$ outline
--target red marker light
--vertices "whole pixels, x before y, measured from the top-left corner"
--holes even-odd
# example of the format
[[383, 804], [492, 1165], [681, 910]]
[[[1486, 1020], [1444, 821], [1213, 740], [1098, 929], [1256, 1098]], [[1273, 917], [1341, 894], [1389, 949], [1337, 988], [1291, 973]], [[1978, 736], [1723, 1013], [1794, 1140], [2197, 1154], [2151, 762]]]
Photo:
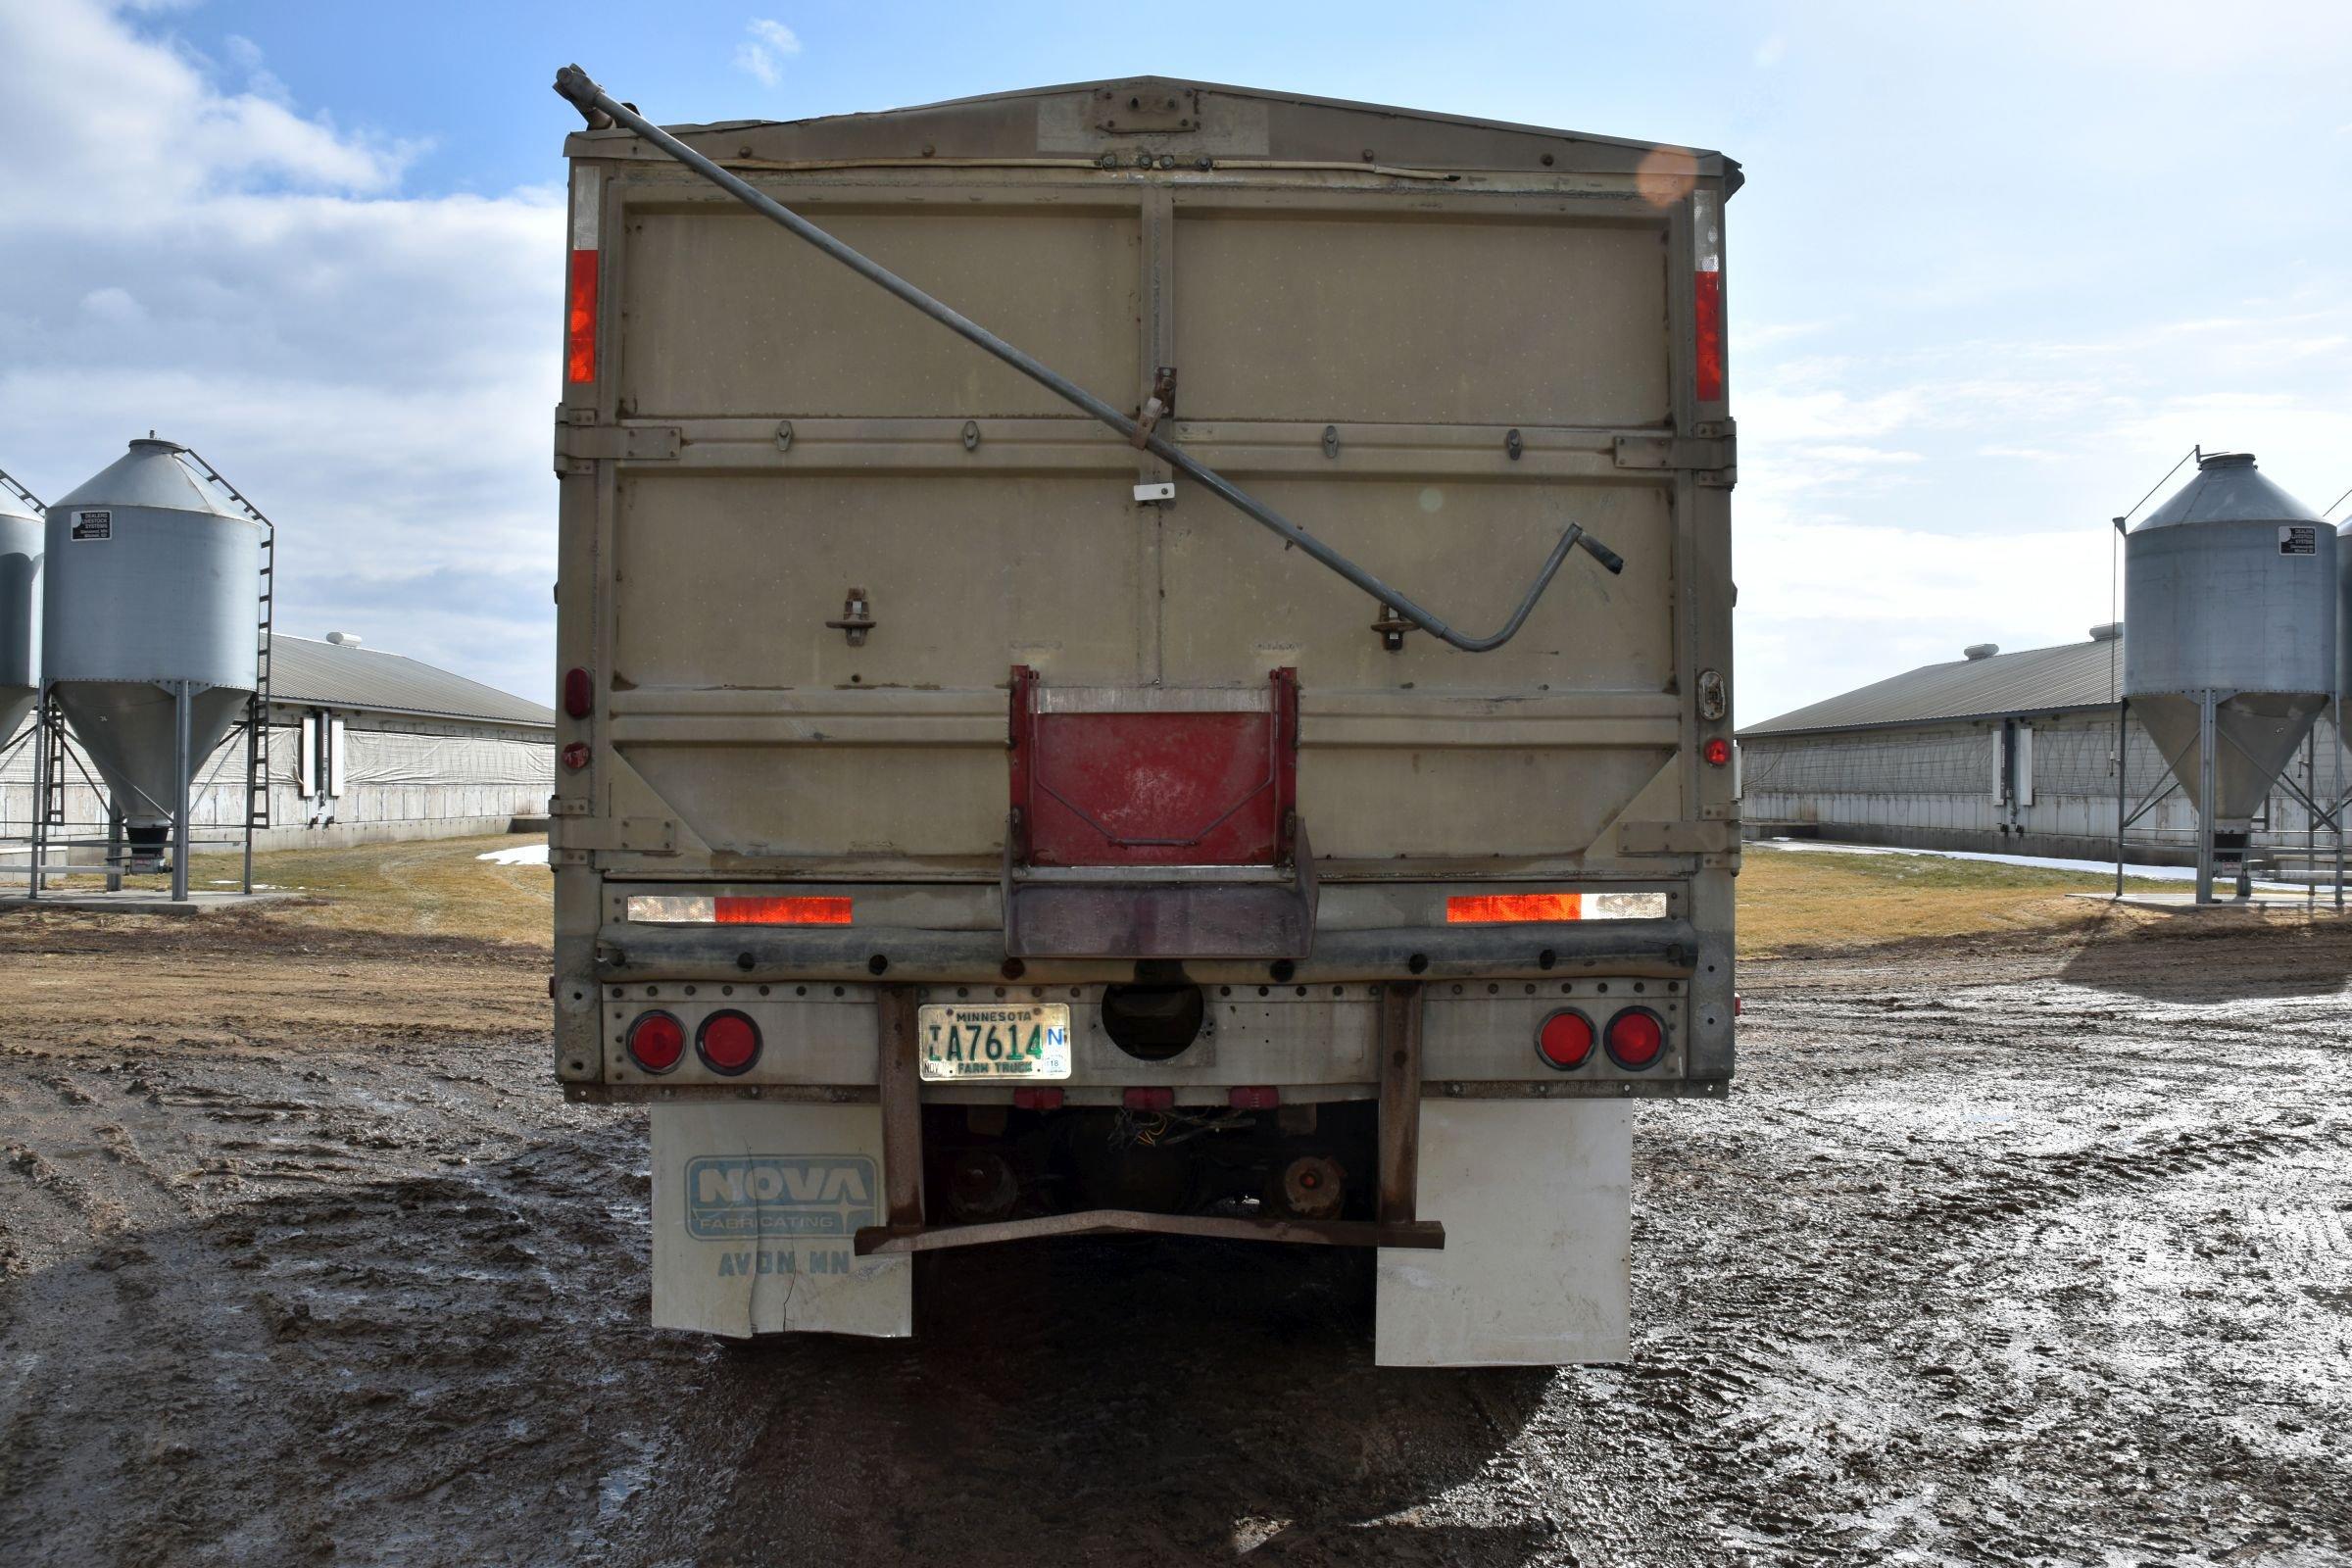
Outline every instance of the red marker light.
[[697, 1033], [697, 1052], [703, 1062], [714, 1072], [731, 1076], [744, 1072], [757, 1060], [761, 1043], [759, 1029], [752, 1019], [740, 1011], [725, 1010], [712, 1013], [704, 1020]]
[[853, 900], [845, 896], [750, 896], [720, 895], [713, 901], [714, 923], [775, 925], [848, 925], [853, 923]]
[[1608, 1055], [1618, 1066], [1631, 1070], [1642, 1070], [1654, 1064], [1664, 1053], [1664, 1030], [1662, 1021], [1657, 1014], [1645, 1007], [1632, 1007], [1621, 1011], [1612, 1018], [1607, 1028], [1605, 1045]]
[[1547, 1016], [1539, 1028], [1536, 1044], [1540, 1055], [1550, 1067], [1565, 1071], [1581, 1066], [1590, 1056], [1595, 1043], [1594, 1030], [1590, 1020], [1581, 1013], [1571, 1009], [1562, 1009]]
[[565, 672], [563, 683], [564, 707], [566, 713], [573, 718], [587, 718], [594, 710], [594, 682], [588, 670], [580, 667], [573, 667]]
[[1690, 207], [1694, 288], [1693, 304], [1694, 394], [1699, 403], [1722, 402], [1726, 395], [1725, 299], [1721, 232], [1720, 199], [1712, 190], [1693, 190]]
[[682, 1026], [673, 1015], [662, 1011], [649, 1011], [640, 1015], [630, 1026], [626, 1041], [628, 1054], [642, 1070], [654, 1074], [667, 1073], [677, 1065], [683, 1054], [685, 1038]]
[[1701, 270], [1695, 274], [1694, 318], [1696, 358], [1695, 374], [1695, 396], [1699, 402], [1717, 402], [1725, 398], [1725, 341], [1723, 273], [1719, 270]]
[[597, 371], [597, 330], [599, 265], [599, 252], [594, 249], [574, 249], [570, 254], [565, 359], [567, 383], [578, 384], [595, 381]]
[[1732, 746], [1729, 740], [1722, 737], [1713, 737], [1703, 743], [1701, 755], [1708, 764], [1720, 767], [1728, 764], [1732, 756]]

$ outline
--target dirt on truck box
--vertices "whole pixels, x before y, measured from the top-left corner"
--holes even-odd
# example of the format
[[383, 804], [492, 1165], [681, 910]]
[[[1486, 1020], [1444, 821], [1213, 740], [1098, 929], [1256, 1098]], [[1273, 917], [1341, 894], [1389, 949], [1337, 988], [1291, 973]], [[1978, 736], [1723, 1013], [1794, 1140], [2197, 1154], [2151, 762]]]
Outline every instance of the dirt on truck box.
[[1723, 1095], [1733, 1068], [1730, 547], [1722, 214], [1739, 167], [1716, 153], [1155, 77], [1051, 88], [872, 115], [662, 129], [571, 69], [569, 295], [556, 449], [561, 498], [559, 785], [554, 809], [557, 1075], [575, 1100], [653, 1104], [654, 1319], [666, 1328], [907, 1334], [914, 1252], [1117, 1230], [1379, 1250], [1378, 1357], [1390, 1365], [1606, 1360], [1625, 1354], [1632, 1098]]

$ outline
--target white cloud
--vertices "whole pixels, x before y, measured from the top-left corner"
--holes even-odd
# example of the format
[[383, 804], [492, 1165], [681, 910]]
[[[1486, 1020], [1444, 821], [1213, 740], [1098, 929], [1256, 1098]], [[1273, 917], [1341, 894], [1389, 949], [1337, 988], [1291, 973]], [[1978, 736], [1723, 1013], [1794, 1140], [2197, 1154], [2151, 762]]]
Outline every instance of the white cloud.
[[94, 319], [118, 325], [135, 324], [144, 320], [147, 313], [134, 296], [122, 288], [109, 286], [90, 291], [80, 300], [80, 309]]
[[264, 52], [255, 42], [241, 35], [231, 34], [224, 41], [224, 50], [231, 64], [244, 73], [247, 90], [253, 95], [280, 105], [290, 105], [293, 97], [284, 82], [266, 67]]
[[195, 445], [281, 523], [279, 627], [318, 636], [329, 626], [536, 697], [549, 686], [554, 500], [548, 413], [557, 391], [563, 239], [560, 192], [422, 198], [400, 188], [413, 144], [346, 129], [256, 90], [260, 51], [231, 43], [218, 69], [141, 20], [81, 0], [0, 7], [0, 56], [11, 63], [12, 91], [0, 100], [0, 134], [14, 150], [0, 198], [0, 374], [1, 462], [50, 495], [79, 483], [149, 428]]
[[755, 19], [746, 25], [751, 39], [738, 44], [733, 56], [734, 65], [765, 85], [774, 86], [780, 81], [779, 59], [798, 55], [802, 49], [801, 41], [787, 25], [771, 19]]
[[802, 44], [796, 34], [782, 23], [769, 19], [757, 19], [748, 24], [748, 30], [759, 40], [785, 56], [796, 55], [801, 52]]

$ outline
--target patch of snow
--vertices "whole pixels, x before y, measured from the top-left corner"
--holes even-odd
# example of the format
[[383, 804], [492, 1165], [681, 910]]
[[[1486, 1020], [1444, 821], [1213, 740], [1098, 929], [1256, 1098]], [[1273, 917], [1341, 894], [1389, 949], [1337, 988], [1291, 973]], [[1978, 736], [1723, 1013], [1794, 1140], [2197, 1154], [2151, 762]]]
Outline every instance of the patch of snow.
[[549, 863], [548, 847], [544, 842], [499, 850], [478, 855], [477, 859], [504, 865], [545, 865]]
[[[2113, 875], [2116, 864], [2112, 861], [2020, 856], [1987, 852], [1968, 852], [1878, 846], [1815, 840], [1777, 838], [1755, 842], [1750, 848], [1874, 856], [1912, 856], [1972, 860], [2038, 868]], [[2194, 866], [2125, 864], [2127, 877], [2160, 880], [2194, 881]], [[2266, 888], [2284, 884], [2257, 883]]]

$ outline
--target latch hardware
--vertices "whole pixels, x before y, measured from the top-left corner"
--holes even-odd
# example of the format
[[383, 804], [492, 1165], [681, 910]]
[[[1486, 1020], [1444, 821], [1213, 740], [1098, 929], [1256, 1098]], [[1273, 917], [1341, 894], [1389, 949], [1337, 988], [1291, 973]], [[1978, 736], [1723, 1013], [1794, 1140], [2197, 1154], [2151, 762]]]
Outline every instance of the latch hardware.
[[847, 590], [842, 617], [825, 621], [827, 628], [844, 630], [848, 646], [864, 647], [868, 633], [877, 623], [871, 614], [865, 588], [854, 586]]
[[1150, 395], [1139, 411], [1134, 431], [1129, 438], [1131, 446], [1139, 450], [1146, 449], [1155, 427], [1162, 418], [1173, 416], [1177, 371], [1174, 366], [1157, 367]]

